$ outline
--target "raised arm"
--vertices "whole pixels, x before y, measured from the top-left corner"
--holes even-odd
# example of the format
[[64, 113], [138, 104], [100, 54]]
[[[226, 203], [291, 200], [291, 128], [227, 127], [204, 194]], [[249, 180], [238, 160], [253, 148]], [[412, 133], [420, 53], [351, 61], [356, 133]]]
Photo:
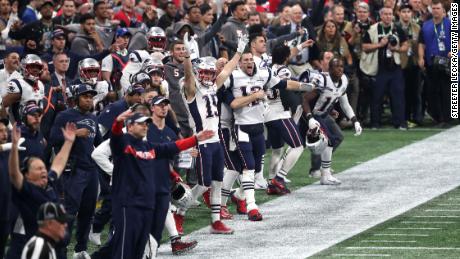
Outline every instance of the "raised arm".
[[195, 97], [196, 89], [195, 81], [195, 77], [194, 75], [191, 61], [190, 56], [191, 51], [190, 50], [191, 48], [189, 40], [189, 34], [190, 33], [186, 32], [183, 39], [187, 57], [186, 55], [183, 65], [184, 63], [184, 88], [187, 100], [192, 99]]
[[216, 84], [218, 89], [221, 87], [231, 74], [237, 66], [242, 54], [244, 51], [249, 41], [248, 37], [249, 36], [245, 35], [243, 37], [239, 38], [237, 51], [232, 58], [224, 67], [220, 74], [217, 76], [216, 80]]
[[51, 166], [51, 170], [55, 171], [58, 177], [61, 175], [66, 166], [74, 141], [75, 141], [77, 128], [75, 124], [73, 123], [66, 123], [66, 124], [65, 128], [61, 128], [63, 136], [64, 136], [64, 143], [61, 148], [59, 152], [54, 159], [52, 164]]
[[15, 122], [13, 125], [13, 129], [11, 133], [12, 134], [11, 139], [12, 139], [11, 148], [8, 165], [9, 167], [9, 172], [10, 180], [13, 186], [19, 191], [22, 189], [23, 185], [24, 177], [20, 170], [19, 159], [19, 144], [21, 137], [21, 132], [19, 128], [17, 126]]

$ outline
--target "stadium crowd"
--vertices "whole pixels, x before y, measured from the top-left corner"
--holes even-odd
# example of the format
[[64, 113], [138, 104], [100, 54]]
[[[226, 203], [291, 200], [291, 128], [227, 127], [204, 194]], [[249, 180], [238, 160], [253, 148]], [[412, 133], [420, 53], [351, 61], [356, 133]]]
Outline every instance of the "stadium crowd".
[[[445, 128], [459, 123], [450, 116], [450, 77], [451, 35], [450, 0], [245, 0], [224, 1], [210, 0], [76, 0], [0, 0], [0, 55], [2, 59], [0, 81], [0, 258], [67, 258], [68, 250], [73, 250], [73, 258], [153, 258], [165, 228], [170, 236], [172, 254], [186, 253], [197, 245], [197, 241], [181, 239], [188, 209], [198, 205], [200, 196], [211, 211], [211, 234], [232, 234], [233, 230], [222, 221], [234, 218], [227, 208], [228, 199], [236, 204], [238, 214], [246, 214], [250, 221], [264, 220], [255, 200], [254, 189], [265, 189], [268, 195], [288, 195], [288, 174], [306, 148], [312, 153], [309, 174], [325, 185], [338, 185], [341, 181], [332, 175], [331, 163], [333, 154], [343, 140], [342, 128], [353, 128], [358, 137], [364, 128], [377, 129], [387, 125], [402, 130], [432, 122], [436, 127]], [[264, 177], [264, 157], [267, 148], [271, 150], [268, 174]], [[100, 249], [89, 256], [88, 241], [98, 245]], [[101, 240], [101, 233], [108, 224], [110, 230], [108, 240]], [[75, 238], [75, 247], [69, 247], [71, 238]], [[392, 118], [386, 119], [387, 109]]]

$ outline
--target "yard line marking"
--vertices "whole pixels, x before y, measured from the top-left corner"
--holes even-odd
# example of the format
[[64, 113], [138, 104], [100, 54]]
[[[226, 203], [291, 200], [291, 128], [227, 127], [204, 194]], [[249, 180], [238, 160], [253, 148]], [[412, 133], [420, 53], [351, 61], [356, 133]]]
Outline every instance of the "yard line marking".
[[400, 223], [405, 224], [454, 224], [459, 222], [449, 221], [403, 221]]
[[360, 242], [375, 243], [381, 243], [379, 242], [386, 243], [415, 243], [418, 241], [412, 240], [403, 241], [401, 240], [363, 240]]
[[346, 249], [353, 250], [359, 250], [363, 249], [374, 250], [460, 250], [460, 247], [346, 247]]
[[372, 235], [376, 236], [406, 236], [423, 237], [427, 237], [430, 235], [426, 234], [411, 234], [395, 233], [379, 233], [375, 234]]
[[460, 212], [460, 210], [458, 209], [428, 209], [424, 211], [428, 212]]
[[447, 215], [440, 215], [436, 216], [432, 215], [429, 215], [425, 216], [412, 216], [415, 218], [460, 218], [460, 216], [456, 216], [452, 215], [451, 216]]
[[333, 257], [344, 257], [342, 256], [349, 257], [390, 257], [390, 255], [388, 254], [332, 254]]
[[392, 227], [387, 229], [396, 230], [438, 230], [442, 228], [429, 228], [431, 227], [425, 228], [398, 228]]

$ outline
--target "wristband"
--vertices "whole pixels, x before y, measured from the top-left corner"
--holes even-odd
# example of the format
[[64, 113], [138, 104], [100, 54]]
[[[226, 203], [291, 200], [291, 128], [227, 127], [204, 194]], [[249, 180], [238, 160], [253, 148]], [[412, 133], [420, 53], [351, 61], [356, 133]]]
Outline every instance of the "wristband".
[[357, 122], [357, 119], [355, 115], [354, 117], [353, 117], [350, 119], [352, 122], [353, 123]]

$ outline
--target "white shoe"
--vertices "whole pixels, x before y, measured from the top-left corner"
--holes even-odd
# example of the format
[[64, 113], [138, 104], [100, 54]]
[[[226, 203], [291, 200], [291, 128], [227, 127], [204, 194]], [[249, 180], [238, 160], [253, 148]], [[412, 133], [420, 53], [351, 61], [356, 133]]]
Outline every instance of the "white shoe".
[[190, 208], [195, 208], [200, 206], [201, 204], [202, 203], [197, 200], [193, 200], [191, 206], [190, 204]]
[[309, 177], [314, 178], [319, 178], [321, 177], [321, 173], [320, 170], [310, 170], [309, 175]]
[[330, 175], [328, 176], [321, 176], [320, 183], [322, 185], [340, 185], [341, 183], [341, 181], [334, 177]]
[[73, 255], [73, 259], [91, 259], [90, 255], [85, 251], [80, 251], [82, 252], [75, 252]]
[[254, 185], [254, 189], [259, 190], [263, 189], [267, 189], [268, 183], [264, 177], [263, 179], [263, 174], [261, 173], [257, 173], [256, 175], [255, 173]]
[[97, 246], [101, 246], [101, 233], [93, 233], [92, 229], [89, 234], [89, 241], [93, 243], [93, 244]]
[[287, 179], [289, 178], [283, 177], [285, 183], [291, 183], [291, 180]]

